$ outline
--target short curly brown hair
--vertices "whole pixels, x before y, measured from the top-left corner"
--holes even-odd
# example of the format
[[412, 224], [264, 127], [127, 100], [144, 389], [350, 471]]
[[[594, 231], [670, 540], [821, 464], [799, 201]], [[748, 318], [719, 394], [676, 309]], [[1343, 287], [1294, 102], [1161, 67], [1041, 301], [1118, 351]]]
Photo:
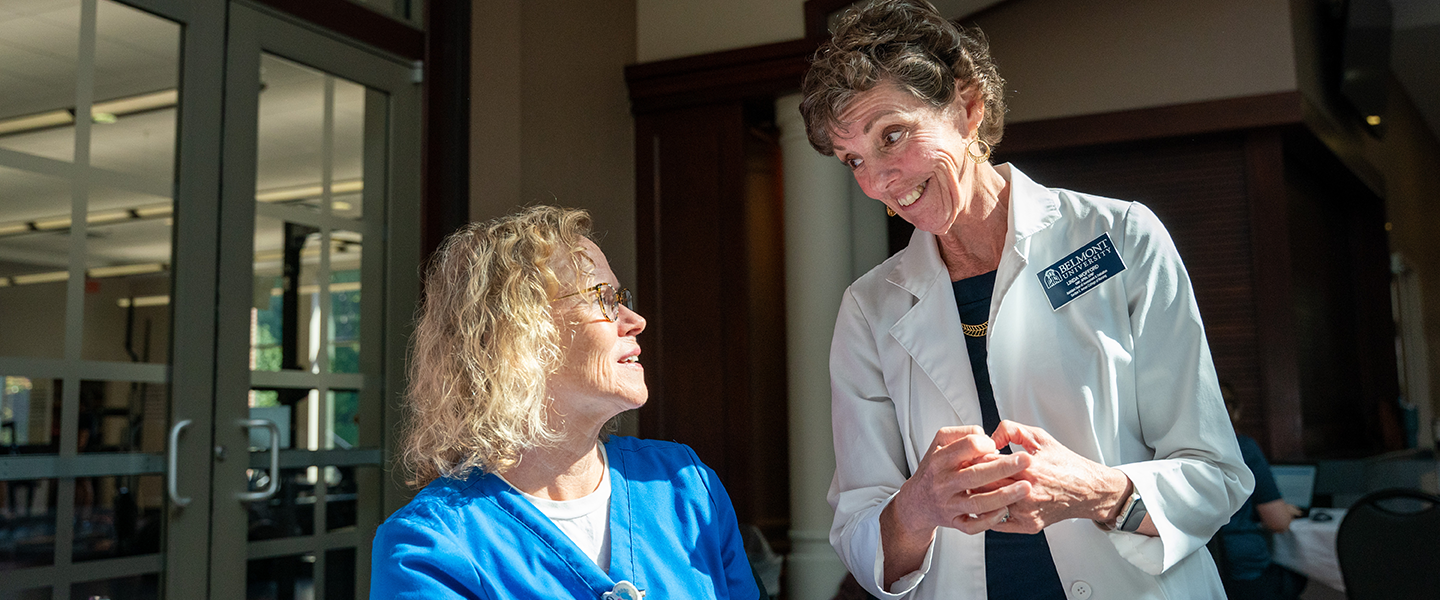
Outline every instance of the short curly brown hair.
[[811, 145], [823, 155], [834, 155], [830, 131], [841, 126], [839, 116], [858, 94], [889, 80], [938, 109], [949, 105], [959, 91], [975, 85], [983, 96], [985, 109], [978, 137], [994, 146], [1002, 140], [1004, 121], [1004, 83], [990, 54], [988, 40], [978, 28], [960, 28], [946, 19], [926, 0], [874, 0], [861, 9], [849, 9], [836, 25], [832, 39], [816, 51], [802, 86], [803, 99], [800, 106]]

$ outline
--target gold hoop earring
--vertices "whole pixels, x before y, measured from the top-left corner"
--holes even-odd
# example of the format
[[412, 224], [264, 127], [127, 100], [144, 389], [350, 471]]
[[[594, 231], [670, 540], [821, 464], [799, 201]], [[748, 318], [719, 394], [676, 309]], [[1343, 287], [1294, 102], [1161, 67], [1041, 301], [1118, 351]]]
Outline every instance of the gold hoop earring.
[[[978, 137], [968, 144], [966, 152], [977, 163], [982, 163], [988, 160], [991, 155], [992, 147], [989, 143]], [[982, 154], [976, 154], [973, 149], [976, 143], [982, 144], [984, 149]]]
[[887, 214], [889, 217], [893, 217], [897, 216], [897, 213], [891, 208], [887, 206], [886, 209]]

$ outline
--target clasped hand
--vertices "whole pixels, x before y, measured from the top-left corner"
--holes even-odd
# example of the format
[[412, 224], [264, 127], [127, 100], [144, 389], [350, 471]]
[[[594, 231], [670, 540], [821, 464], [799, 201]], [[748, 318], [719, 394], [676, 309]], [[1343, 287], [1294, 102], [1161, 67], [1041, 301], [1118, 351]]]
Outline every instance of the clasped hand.
[[[1119, 500], [1129, 493], [1129, 481], [1123, 472], [1087, 459], [1071, 451], [1043, 429], [1003, 420], [991, 437], [975, 426], [941, 428], [913, 476], [903, 485], [896, 499], [899, 522], [914, 534], [937, 527], [950, 527], [972, 534], [990, 529], [1016, 533], [1035, 533], [1056, 522], [1076, 517], [1102, 521], [1110, 518]], [[1010, 455], [1001, 454], [998, 449], [1013, 444], [1024, 450]]]

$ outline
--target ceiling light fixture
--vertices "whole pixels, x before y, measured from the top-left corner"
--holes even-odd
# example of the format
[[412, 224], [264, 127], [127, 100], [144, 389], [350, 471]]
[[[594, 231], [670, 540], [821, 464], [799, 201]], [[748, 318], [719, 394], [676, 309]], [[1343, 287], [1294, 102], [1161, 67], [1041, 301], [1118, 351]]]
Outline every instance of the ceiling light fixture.
[[12, 276], [11, 279], [15, 285], [22, 285], [59, 282], [68, 280], [69, 276], [69, 271], [56, 271], [51, 272]]
[[162, 263], [143, 263], [139, 264], [119, 265], [113, 266], [90, 268], [87, 273], [89, 277], [94, 278], [116, 277], [147, 274], [166, 271], [166, 265]]
[[[91, 118], [93, 122], [103, 124], [115, 123], [122, 116], [173, 107], [178, 104], [178, 89], [169, 89], [94, 103], [91, 108]], [[22, 133], [73, 124], [76, 110], [73, 107], [0, 120], [0, 136]]]
[[0, 120], [0, 136], [25, 132], [52, 127], [72, 124], [74, 120], [71, 112], [67, 110], [56, 110], [48, 112]]

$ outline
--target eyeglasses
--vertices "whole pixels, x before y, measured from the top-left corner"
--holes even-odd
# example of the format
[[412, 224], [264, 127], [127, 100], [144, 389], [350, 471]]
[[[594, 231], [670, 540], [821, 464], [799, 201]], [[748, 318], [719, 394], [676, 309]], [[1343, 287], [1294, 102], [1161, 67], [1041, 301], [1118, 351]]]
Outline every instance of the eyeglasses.
[[614, 322], [618, 319], [620, 306], [624, 306], [629, 309], [634, 310], [632, 294], [628, 289], [623, 288], [617, 289], [607, 283], [600, 284], [569, 294], [555, 298], [554, 300], [559, 300], [587, 293], [594, 293], [596, 302], [600, 307], [607, 321]]

